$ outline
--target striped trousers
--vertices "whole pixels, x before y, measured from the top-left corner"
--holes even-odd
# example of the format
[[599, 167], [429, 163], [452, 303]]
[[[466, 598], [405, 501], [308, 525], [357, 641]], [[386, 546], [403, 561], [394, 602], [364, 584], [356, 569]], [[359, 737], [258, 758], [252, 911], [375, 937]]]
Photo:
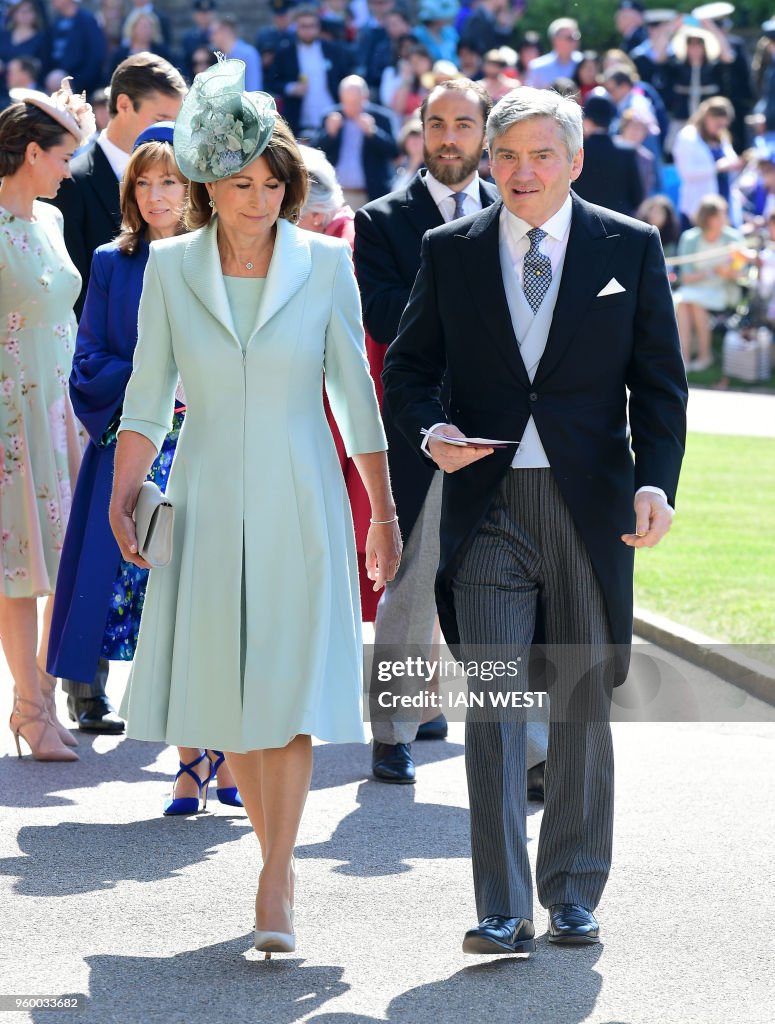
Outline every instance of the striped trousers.
[[[545, 801], [537, 854], [536, 879], [539, 902], [546, 907], [561, 903], [577, 903], [593, 911], [600, 899], [611, 864], [613, 805], [613, 757], [609, 717], [613, 670], [607, 654], [611, 635], [602, 594], [587, 553], [550, 469], [508, 470], [486, 518], [464, 558], [452, 584], [463, 660], [518, 659], [527, 666], [539, 603], [547, 645], [566, 653], [554, 663], [545, 783]], [[494, 711], [491, 704], [482, 709], [471, 706], [467, 713], [465, 758], [471, 813], [472, 866], [478, 919], [494, 914], [527, 919], [533, 918], [532, 879], [526, 845], [526, 711]], [[475, 680], [477, 690], [515, 689], [514, 680], [485, 683]], [[529, 680], [520, 679], [519, 689], [529, 689]]]

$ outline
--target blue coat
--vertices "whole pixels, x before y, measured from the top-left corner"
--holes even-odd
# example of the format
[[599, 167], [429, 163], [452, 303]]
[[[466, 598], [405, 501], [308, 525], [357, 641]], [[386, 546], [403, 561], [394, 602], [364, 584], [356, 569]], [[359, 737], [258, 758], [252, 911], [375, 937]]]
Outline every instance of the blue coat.
[[109, 526], [108, 512], [112, 483], [115, 446], [99, 447], [99, 441], [123, 405], [125, 389], [130, 376], [137, 337], [137, 315], [149, 249], [145, 242], [134, 256], [124, 255], [112, 242], [95, 250], [85, 304], [79, 326], [70, 382], [70, 395], [75, 412], [91, 438], [85, 451], [75, 490], [58, 574], [48, 656], [48, 670], [55, 676], [92, 683], [102, 646], [106, 621], [121, 554]]

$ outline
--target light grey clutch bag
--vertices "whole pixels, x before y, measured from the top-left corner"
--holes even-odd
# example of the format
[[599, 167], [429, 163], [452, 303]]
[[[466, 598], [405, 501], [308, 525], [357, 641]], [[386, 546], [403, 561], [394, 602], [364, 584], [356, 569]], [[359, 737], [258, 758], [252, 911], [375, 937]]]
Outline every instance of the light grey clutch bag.
[[134, 512], [134, 516], [139, 555], [155, 568], [165, 567], [171, 560], [174, 519], [174, 508], [156, 484], [146, 480], [141, 487]]

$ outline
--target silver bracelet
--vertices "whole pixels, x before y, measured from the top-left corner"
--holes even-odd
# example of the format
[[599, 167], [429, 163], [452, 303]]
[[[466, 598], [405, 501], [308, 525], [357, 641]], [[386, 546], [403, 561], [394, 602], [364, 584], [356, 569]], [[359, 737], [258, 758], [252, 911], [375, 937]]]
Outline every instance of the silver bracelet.
[[396, 514], [392, 519], [381, 521], [370, 519], [370, 525], [383, 525], [395, 523], [399, 520]]

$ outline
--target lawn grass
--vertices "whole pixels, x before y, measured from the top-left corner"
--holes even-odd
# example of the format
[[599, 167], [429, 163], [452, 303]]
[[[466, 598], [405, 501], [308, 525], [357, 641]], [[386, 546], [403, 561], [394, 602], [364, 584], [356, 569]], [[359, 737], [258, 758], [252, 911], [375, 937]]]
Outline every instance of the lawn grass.
[[671, 531], [657, 548], [636, 552], [635, 605], [666, 616], [722, 642], [745, 644], [775, 644], [775, 439], [690, 434], [677, 499], [677, 512]]

